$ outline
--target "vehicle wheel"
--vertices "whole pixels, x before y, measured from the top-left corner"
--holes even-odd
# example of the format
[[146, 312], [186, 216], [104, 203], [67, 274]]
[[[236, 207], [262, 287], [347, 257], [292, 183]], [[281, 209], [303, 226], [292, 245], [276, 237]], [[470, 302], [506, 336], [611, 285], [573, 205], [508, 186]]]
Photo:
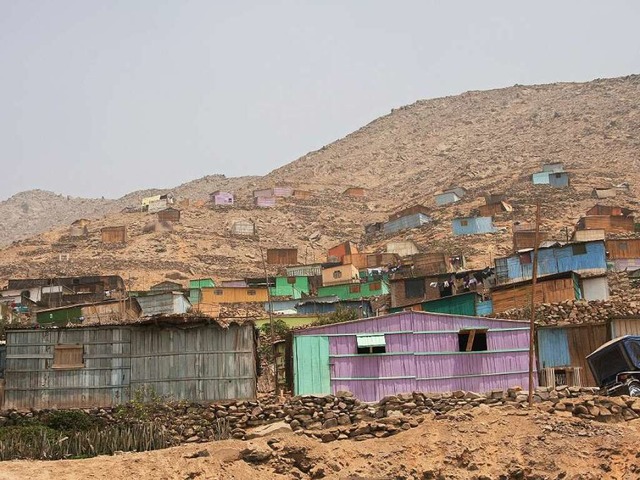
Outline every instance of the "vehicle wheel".
[[629, 395], [633, 397], [640, 397], [640, 381], [636, 380], [635, 380], [628, 382], [628, 385]]

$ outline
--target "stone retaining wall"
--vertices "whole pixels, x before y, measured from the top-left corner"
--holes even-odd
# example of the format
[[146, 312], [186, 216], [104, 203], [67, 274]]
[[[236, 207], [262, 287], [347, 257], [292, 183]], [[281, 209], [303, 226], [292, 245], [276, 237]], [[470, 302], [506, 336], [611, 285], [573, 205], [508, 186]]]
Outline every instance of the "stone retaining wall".
[[[83, 410], [88, 414], [108, 424], [131, 421], [152, 421], [162, 424], [177, 443], [210, 441], [228, 437], [246, 439], [248, 429], [280, 421], [285, 422], [296, 432], [321, 439], [325, 442], [350, 438], [357, 440], [387, 436], [418, 426], [426, 414], [443, 415], [453, 411], [509, 405], [522, 410], [527, 404], [528, 394], [517, 386], [505, 392], [497, 391], [484, 395], [472, 392], [458, 391], [445, 394], [430, 394], [417, 392], [386, 397], [376, 404], [363, 403], [345, 391], [339, 395], [291, 397], [281, 403], [270, 397], [259, 401], [239, 401], [223, 404], [176, 403], [145, 405], [129, 405], [121, 407]], [[541, 388], [534, 393], [535, 408], [565, 416], [575, 416], [598, 421], [628, 421], [640, 418], [640, 398], [626, 397], [603, 397], [595, 395], [597, 389], [573, 387]], [[0, 426], [15, 425], [30, 419], [38, 420], [48, 414], [51, 410], [33, 410], [28, 412], [8, 411], [0, 413]]]

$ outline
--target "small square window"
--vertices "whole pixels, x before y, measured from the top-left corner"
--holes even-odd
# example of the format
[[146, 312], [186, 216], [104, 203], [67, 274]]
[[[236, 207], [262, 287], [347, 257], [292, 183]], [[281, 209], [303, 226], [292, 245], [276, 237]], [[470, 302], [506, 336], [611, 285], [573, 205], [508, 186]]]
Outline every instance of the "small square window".
[[250, 289], [251, 290], [247, 290], [247, 295], [251, 296], [255, 296], [256, 294], [256, 290]]
[[223, 295], [223, 290], [221, 289], [218, 289], [214, 290], [214, 295], [219, 295], [219, 296]]
[[468, 226], [468, 220], [461, 220], [460, 223], [461, 226]]
[[460, 330], [458, 334], [459, 346], [459, 352], [488, 351], [487, 345], [486, 330], [472, 329], [468, 330]]
[[66, 345], [62, 344], [54, 346], [54, 356], [52, 368], [57, 369], [79, 369], [84, 367], [83, 354], [83, 345], [73, 344]]
[[381, 290], [381, 282], [377, 281], [379, 282], [374, 282], [370, 284], [370, 288], [369, 286], [370, 291], [377, 291]]
[[621, 242], [618, 244], [618, 248], [621, 250], [628, 250], [628, 243], [626, 242]]
[[342, 277], [342, 272], [339, 270], [337, 270], [333, 272], [333, 277], [334, 279], [338, 279]]
[[384, 334], [371, 334], [367, 335], [358, 335], [356, 340], [357, 342], [357, 354], [365, 354], [386, 353], [386, 340]]
[[296, 282], [296, 277], [294, 276], [291, 276], [287, 277], [287, 283], [290, 284], [295, 284]]
[[352, 284], [354, 285], [350, 285], [349, 291], [351, 292], [349, 293], [360, 293], [361, 289], [360, 285], [358, 284]]
[[573, 244], [572, 247], [572, 254], [575, 255], [582, 255], [587, 253], [586, 244], [582, 243], [578, 243], [580, 244]]

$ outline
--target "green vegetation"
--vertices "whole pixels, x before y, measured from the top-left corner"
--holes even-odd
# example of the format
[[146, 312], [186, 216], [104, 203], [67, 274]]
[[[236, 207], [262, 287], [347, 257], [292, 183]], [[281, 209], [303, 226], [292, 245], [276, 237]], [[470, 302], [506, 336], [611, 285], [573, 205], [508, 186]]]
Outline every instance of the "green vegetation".
[[340, 307], [333, 313], [324, 315], [318, 320], [312, 323], [312, 326], [319, 326], [340, 323], [354, 320], [358, 319], [358, 314], [357, 310], [349, 308]]

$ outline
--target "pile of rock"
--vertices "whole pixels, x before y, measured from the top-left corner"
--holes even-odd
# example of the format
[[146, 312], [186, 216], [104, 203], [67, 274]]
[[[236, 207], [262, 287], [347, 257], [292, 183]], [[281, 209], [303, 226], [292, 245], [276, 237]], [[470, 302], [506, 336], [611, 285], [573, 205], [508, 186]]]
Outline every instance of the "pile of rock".
[[[568, 300], [563, 302], [550, 304], [541, 304], [536, 307], [536, 323], [543, 325], [592, 323], [605, 322], [615, 317], [640, 315], [640, 301], [634, 302], [623, 300], [597, 301]], [[530, 310], [524, 308], [510, 310], [494, 315], [499, 318], [524, 320], [529, 319]]]
[[[338, 395], [292, 397], [281, 403], [272, 397], [259, 401], [239, 401], [222, 404], [205, 404], [187, 403], [155, 404], [143, 407], [130, 405], [112, 408], [84, 410], [86, 413], [107, 424], [126, 422], [148, 421], [163, 425], [173, 438], [174, 443], [187, 443], [209, 441], [227, 438], [247, 439], [252, 436], [248, 430], [252, 428], [282, 422], [290, 429], [326, 442], [347, 439], [363, 440], [369, 438], [389, 436], [418, 426], [427, 414], [438, 416], [457, 410], [470, 410], [478, 407], [509, 406], [523, 410], [528, 401], [528, 393], [518, 386], [505, 391], [498, 390], [485, 394], [462, 391], [439, 394], [416, 392], [386, 397], [374, 404], [361, 402], [348, 392], [342, 392]], [[560, 386], [555, 388], [539, 387], [534, 393], [533, 400], [539, 408], [547, 412], [602, 421], [629, 421], [640, 417], [640, 399], [631, 397], [601, 397], [596, 395], [598, 389]], [[26, 419], [37, 420], [49, 414], [51, 410], [34, 410], [26, 412], [7, 411], [0, 414], [0, 426], [23, 424]]]

